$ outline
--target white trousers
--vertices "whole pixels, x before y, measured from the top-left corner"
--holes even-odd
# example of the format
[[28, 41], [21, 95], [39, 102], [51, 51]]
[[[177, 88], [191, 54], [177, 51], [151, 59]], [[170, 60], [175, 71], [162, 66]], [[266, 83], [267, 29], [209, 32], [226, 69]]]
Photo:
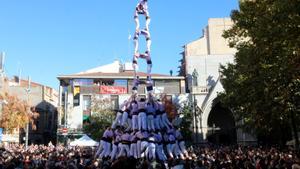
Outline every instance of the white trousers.
[[136, 160], [138, 158], [137, 153], [137, 143], [132, 143], [130, 146], [130, 156], [134, 157]]
[[111, 151], [111, 143], [104, 141], [103, 142], [103, 149], [100, 155], [100, 158], [107, 157], [110, 155]]
[[141, 142], [139, 139], [137, 142], [137, 158], [141, 158]]
[[154, 122], [155, 128], [156, 130], [160, 130], [161, 128], [160, 119], [161, 121], [161, 116], [160, 115], [156, 115], [155, 119], [154, 117]]
[[174, 153], [176, 157], [179, 157], [179, 155], [181, 159], [184, 159], [184, 156], [180, 149], [178, 142], [176, 140], [175, 148], [175, 152]]
[[187, 158], [189, 156], [185, 146], [185, 142], [184, 141], [180, 141], [179, 143], [179, 147], [182, 153], [184, 153], [184, 154]]
[[140, 148], [141, 152], [141, 158], [144, 158], [146, 156], [147, 152], [146, 151], [148, 146], [148, 142], [146, 141], [141, 141], [141, 150]]
[[148, 131], [152, 131], [150, 130], [154, 131], [155, 129], [154, 123], [154, 119], [153, 115], [147, 115], [147, 125]]
[[122, 121], [122, 113], [118, 112], [117, 113], [116, 117], [112, 125], [112, 128], [115, 129], [117, 125], [121, 125]]
[[175, 144], [168, 144], [167, 147], [168, 156], [171, 158], [174, 158], [175, 146]]
[[164, 112], [161, 116], [163, 126], [165, 126], [169, 131], [170, 127], [171, 125], [172, 127], [172, 125], [168, 119], [166, 112], [165, 114]]
[[147, 120], [146, 113], [144, 112], [140, 112], [138, 115], [138, 129], [141, 130], [147, 130]]
[[95, 154], [95, 158], [99, 158], [98, 157], [103, 150], [104, 141], [102, 140], [101, 140], [97, 150]]
[[120, 152], [119, 150], [118, 158], [122, 156], [126, 156], [129, 157], [130, 156], [129, 145], [128, 144], [124, 144], [120, 143], [119, 146]]
[[127, 129], [126, 130], [128, 131], [132, 129], [132, 118], [128, 118], [127, 121]]
[[132, 118], [132, 128], [133, 130], [137, 130], [138, 128], [138, 115], [133, 115]]
[[163, 148], [163, 144], [156, 144], [156, 152], [158, 159], [162, 161], [166, 161], [167, 159], [167, 158], [164, 152]]
[[112, 147], [112, 151], [110, 155], [111, 157], [112, 162], [114, 159], [115, 161], [118, 151], [118, 145], [113, 144]]
[[145, 152], [147, 152], [147, 156], [150, 161], [155, 160], [156, 160], [156, 147], [155, 143], [149, 142], [147, 147], [147, 151]]
[[122, 116], [122, 120], [121, 124], [124, 128], [125, 126], [125, 125], [127, 122], [128, 117], [128, 113], [125, 111], [124, 111]]

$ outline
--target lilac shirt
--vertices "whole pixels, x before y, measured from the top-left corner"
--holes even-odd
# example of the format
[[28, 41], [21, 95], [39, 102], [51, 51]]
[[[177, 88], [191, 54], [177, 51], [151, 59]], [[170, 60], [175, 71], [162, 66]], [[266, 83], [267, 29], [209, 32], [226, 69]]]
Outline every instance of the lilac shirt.
[[116, 143], [118, 143], [122, 141], [122, 139], [120, 135], [118, 135], [117, 137], [116, 135], [115, 142]]
[[130, 141], [130, 134], [128, 133], [126, 133], [121, 136], [122, 141]]
[[146, 107], [146, 103], [144, 102], [138, 102], [138, 109], [145, 109]]
[[137, 138], [135, 134], [136, 133], [132, 133], [130, 136], [130, 140], [131, 142], [135, 142]]
[[138, 111], [138, 104], [134, 103], [131, 103], [131, 105], [132, 111], [131, 109], [132, 114], [135, 113], [139, 112]]
[[176, 141], [176, 139], [174, 135], [172, 134], [170, 134], [168, 138], [169, 141], [171, 142]]
[[112, 138], [114, 134], [112, 130], [105, 130], [104, 134], [103, 132], [103, 137], [106, 138]]
[[143, 132], [140, 131], [136, 132], [135, 136], [139, 139], [142, 139], [143, 137], [142, 133]]
[[148, 132], [142, 132], [143, 138], [145, 139], [149, 137], [149, 136]]
[[153, 105], [154, 104], [149, 103], [151, 104], [147, 104], [146, 109], [148, 114], [149, 113], [155, 113], [155, 109]]

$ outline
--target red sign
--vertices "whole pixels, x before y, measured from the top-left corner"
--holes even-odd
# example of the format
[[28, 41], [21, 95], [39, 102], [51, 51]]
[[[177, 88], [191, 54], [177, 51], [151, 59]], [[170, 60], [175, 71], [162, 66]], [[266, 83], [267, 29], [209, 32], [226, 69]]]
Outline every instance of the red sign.
[[100, 86], [100, 94], [125, 94], [127, 93], [127, 89], [125, 87], [113, 86]]
[[66, 128], [62, 128], [62, 133], [67, 133], [68, 131], [68, 129]]

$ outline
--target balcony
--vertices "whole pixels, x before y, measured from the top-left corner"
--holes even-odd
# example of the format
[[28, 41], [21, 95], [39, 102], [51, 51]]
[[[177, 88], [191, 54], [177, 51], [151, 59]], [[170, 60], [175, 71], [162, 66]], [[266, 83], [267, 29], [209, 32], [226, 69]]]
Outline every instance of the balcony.
[[208, 94], [209, 92], [209, 86], [192, 86], [192, 94]]

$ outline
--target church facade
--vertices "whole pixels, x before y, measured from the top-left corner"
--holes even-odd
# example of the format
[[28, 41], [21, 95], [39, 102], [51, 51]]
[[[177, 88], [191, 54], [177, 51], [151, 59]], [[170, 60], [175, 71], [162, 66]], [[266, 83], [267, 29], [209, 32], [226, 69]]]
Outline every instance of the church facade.
[[235, 143], [241, 143], [254, 142], [255, 140], [252, 136], [244, 132], [240, 129], [236, 127], [237, 125], [234, 119], [233, 113], [227, 108], [222, 106], [222, 104], [217, 99], [218, 92], [223, 92], [224, 90], [220, 81], [220, 72], [219, 74], [220, 65], [224, 65], [234, 62], [234, 56], [236, 49], [229, 47], [227, 41], [222, 36], [223, 32], [231, 28], [233, 24], [230, 18], [212, 18], [208, 20], [208, 24], [203, 31], [203, 36], [196, 40], [186, 44], [182, 53], [182, 56], [180, 74], [185, 77], [187, 93], [190, 93], [190, 100], [195, 103], [194, 110], [194, 121], [193, 125], [195, 136], [194, 138], [196, 142], [208, 141], [218, 143], [230, 144]]

